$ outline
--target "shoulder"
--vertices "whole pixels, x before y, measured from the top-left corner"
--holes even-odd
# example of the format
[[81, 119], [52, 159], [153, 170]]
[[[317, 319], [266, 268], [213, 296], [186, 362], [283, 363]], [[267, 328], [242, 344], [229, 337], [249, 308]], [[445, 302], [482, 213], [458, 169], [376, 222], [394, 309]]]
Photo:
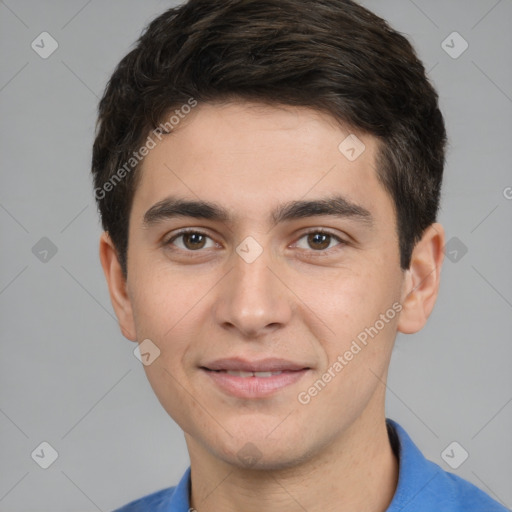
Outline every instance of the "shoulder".
[[163, 512], [167, 510], [171, 499], [176, 487], [169, 487], [147, 495], [130, 502], [114, 511], [115, 512], [146, 512], [150, 510], [156, 512]]
[[454, 474], [448, 472], [436, 465], [443, 481], [443, 485], [447, 490], [452, 498], [453, 510], [463, 510], [469, 512], [509, 512], [507, 509], [473, 484], [466, 480]]
[[390, 441], [399, 461], [399, 475], [397, 489], [387, 512], [409, 511], [420, 512], [510, 512], [503, 506], [470, 482], [458, 476], [443, 469], [435, 463], [426, 459], [402, 427], [392, 420], [387, 419]]

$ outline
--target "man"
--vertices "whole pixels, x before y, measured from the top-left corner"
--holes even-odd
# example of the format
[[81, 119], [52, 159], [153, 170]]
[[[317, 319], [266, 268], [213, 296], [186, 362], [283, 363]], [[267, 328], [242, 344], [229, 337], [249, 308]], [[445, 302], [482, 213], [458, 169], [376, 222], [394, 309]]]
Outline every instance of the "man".
[[445, 156], [446, 133], [436, 94], [409, 42], [380, 19], [351, 0], [191, 0], [152, 21], [134, 49], [118, 64], [101, 101], [92, 165], [97, 199], [105, 232], [100, 240], [100, 257], [123, 336], [138, 343], [147, 377], [163, 407], [184, 431], [191, 464], [179, 484], [127, 504], [121, 511], [354, 511], [501, 511], [506, 510], [473, 485], [427, 461], [400, 425], [385, 417], [385, 381], [396, 334], [421, 331], [433, 309], [439, 288], [445, 238], [443, 226], [436, 222]]

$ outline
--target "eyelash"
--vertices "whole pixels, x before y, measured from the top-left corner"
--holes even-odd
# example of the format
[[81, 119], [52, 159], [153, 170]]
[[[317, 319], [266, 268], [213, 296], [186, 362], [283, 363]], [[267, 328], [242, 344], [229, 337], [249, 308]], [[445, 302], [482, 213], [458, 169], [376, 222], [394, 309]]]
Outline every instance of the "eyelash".
[[[306, 232], [301, 235], [298, 240], [299, 240], [311, 234], [320, 234], [327, 235], [339, 242], [339, 246], [344, 246], [348, 244], [346, 241], [329, 231], [319, 228], [313, 229]], [[187, 228], [189, 229], [184, 229], [175, 234], [163, 244], [166, 246], [171, 246], [174, 241], [180, 237], [187, 234], [197, 234], [212, 239], [209, 235], [197, 229]], [[333, 248], [322, 250], [309, 250], [313, 253], [320, 256], [330, 252], [338, 246], [333, 247]], [[178, 248], [173, 248], [172, 250], [188, 252], [189, 253], [198, 253], [202, 252], [201, 248], [196, 251]]]

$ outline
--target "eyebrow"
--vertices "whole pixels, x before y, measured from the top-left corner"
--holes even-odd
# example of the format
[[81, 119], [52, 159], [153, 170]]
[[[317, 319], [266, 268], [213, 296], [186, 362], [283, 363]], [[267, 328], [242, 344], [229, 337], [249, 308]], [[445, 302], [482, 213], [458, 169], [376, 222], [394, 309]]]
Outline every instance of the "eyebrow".
[[[291, 201], [277, 207], [270, 213], [269, 220], [276, 224], [297, 219], [319, 216], [329, 216], [352, 219], [369, 227], [373, 227], [374, 219], [370, 211], [362, 206], [352, 202], [340, 195], [336, 195], [331, 197], [314, 200], [301, 200]], [[147, 210], [143, 218], [144, 227], [150, 227], [163, 221], [178, 217], [188, 217], [228, 223], [234, 220], [227, 209], [217, 203], [200, 200], [192, 200], [171, 196], [158, 202]]]

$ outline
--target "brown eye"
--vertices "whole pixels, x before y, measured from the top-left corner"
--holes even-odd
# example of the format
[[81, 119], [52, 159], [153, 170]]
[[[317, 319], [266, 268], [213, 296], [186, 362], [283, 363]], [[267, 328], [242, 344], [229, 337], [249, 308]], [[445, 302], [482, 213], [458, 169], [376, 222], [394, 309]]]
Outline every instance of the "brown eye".
[[187, 248], [192, 250], [199, 249], [203, 247], [205, 243], [205, 238], [202, 234], [196, 233], [187, 233], [183, 235], [182, 234], [183, 238], [184, 244]]
[[[197, 231], [182, 231], [171, 238], [165, 245], [174, 246], [180, 249], [187, 251], [197, 251], [206, 247], [207, 240], [211, 238], [204, 233]], [[180, 244], [174, 242], [180, 239], [182, 240]]]
[[311, 233], [307, 235], [308, 237], [308, 244], [316, 250], [321, 250], [325, 249], [330, 245], [331, 235], [323, 233]]
[[317, 231], [312, 231], [303, 235], [299, 240], [306, 239], [306, 243], [307, 247], [305, 247], [298, 242], [297, 241], [297, 245], [302, 249], [307, 249], [319, 252], [328, 252], [327, 249], [334, 247], [330, 244], [334, 241], [337, 241], [339, 246], [342, 246], [346, 244], [346, 242], [337, 236], [328, 232], [320, 230], [315, 230]]

